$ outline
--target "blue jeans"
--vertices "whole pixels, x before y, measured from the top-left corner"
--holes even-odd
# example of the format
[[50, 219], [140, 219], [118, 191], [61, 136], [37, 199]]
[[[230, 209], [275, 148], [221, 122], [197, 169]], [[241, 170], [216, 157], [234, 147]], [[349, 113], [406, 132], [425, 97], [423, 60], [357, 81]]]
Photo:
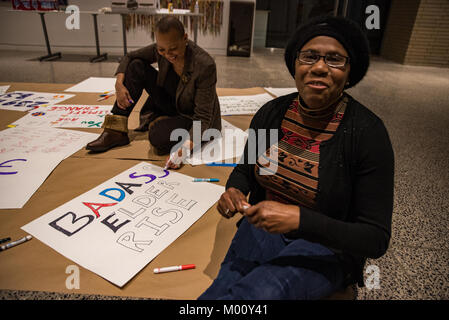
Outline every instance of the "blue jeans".
[[268, 233], [251, 225], [247, 220], [243, 219], [222, 264], [218, 275], [212, 284], [198, 299], [203, 300], [213, 300], [217, 299], [228, 300], [285, 300], [289, 299], [300, 300], [310, 300], [323, 298], [340, 289], [344, 278], [343, 268], [335, 254], [330, 250], [322, 245], [301, 239], [289, 239], [282, 235]]

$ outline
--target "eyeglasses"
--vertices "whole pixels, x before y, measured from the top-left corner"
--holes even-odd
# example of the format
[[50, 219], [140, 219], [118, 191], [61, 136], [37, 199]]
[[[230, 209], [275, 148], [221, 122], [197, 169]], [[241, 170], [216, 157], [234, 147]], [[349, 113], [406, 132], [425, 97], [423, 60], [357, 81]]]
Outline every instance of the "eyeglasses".
[[323, 56], [315, 52], [311, 51], [298, 51], [297, 54], [297, 59], [302, 63], [312, 65], [318, 62], [322, 58], [324, 58], [324, 62], [329, 66], [335, 68], [340, 68], [345, 66], [349, 61], [349, 57], [340, 55], [335, 53], [330, 53]]

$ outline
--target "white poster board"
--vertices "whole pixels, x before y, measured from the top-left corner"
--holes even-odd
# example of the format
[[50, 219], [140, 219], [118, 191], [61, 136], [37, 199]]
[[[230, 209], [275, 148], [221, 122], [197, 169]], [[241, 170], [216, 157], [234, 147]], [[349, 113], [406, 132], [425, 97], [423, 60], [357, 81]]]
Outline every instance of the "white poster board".
[[191, 177], [176, 172], [164, 170], [160, 167], [145, 162], [141, 162], [89, 191], [66, 203], [21, 228], [69, 259], [120, 287], [124, 285], [161, 252], [182, 234], [216, 202], [224, 191], [224, 187], [208, 183], [195, 183]]
[[67, 92], [85, 92], [96, 93], [115, 92], [115, 86], [116, 78], [98, 77], [89, 77], [89, 78], [65, 90]]
[[74, 96], [75, 95], [70, 94], [48, 93], [39, 92], [21, 91], [16, 91], [0, 94], [0, 109], [20, 111], [27, 111], [32, 110], [39, 106], [45, 106], [53, 104], [57, 104]]
[[219, 96], [219, 100], [221, 112], [221, 116], [228, 115], [242, 115], [255, 114], [264, 104], [273, 99], [273, 97], [267, 93], [262, 94], [241, 96]]
[[101, 128], [106, 115], [111, 113], [112, 105], [53, 105], [45, 107], [39, 107], [29, 112], [23, 117], [14, 122], [13, 125], [17, 126], [32, 127], [49, 127], [72, 128]]
[[297, 92], [297, 88], [296, 87], [286, 88], [279, 88], [265, 87], [264, 89], [270, 93], [277, 97], [289, 94], [295, 92]]
[[19, 153], [23, 154], [34, 153], [42, 153], [53, 154], [62, 153], [67, 157], [84, 147], [86, 144], [98, 138], [99, 134], [90, 133], [64, 129], [50, 128], [16, 127], [14, 128], [10, 128], [0, 131], [0, 154], [5, 153]]
[[7, 209], [22, 208], [54, 169], [64, 158], [66, 154], [60, 153], [55, 153], [51, 154], [35, 153], [22, 154], [14, 153], [0, 153], [0, 209]]
[[6, 93], [10, 86], [11, 85], [7, 85], [5, 86], [0, 86], [0, 94], [2, 94]]
[[242, 130], [234, 126], [230, 123], [222, 119], [222, 129], [221, 131], [222, 135], [219, 139], [215, 139], [201, 147], [201, 150], [195, 151], [187, 161], [192, 166], [215, 162], [221, 162], [228, 159], [236, 158], [237, 162], [243, 153], [248, 134]]

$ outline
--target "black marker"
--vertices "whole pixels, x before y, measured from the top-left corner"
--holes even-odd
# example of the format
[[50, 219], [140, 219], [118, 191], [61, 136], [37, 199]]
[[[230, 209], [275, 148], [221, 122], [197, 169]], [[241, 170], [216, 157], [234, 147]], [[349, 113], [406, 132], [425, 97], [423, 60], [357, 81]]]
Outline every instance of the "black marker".
[[10, 241], [11, 239], [9, 236], [8, 238], [0, 239], [0, 244], [6, 242]]
[[10, 248], [23, 243], [32, 239], [32, 236], [30, 235], [25, 236], [27, 237], [23, 237], [23, 238], [13, 242], [7, 244], [2, 246], [0, 246], [0, 251], [6, 250]]

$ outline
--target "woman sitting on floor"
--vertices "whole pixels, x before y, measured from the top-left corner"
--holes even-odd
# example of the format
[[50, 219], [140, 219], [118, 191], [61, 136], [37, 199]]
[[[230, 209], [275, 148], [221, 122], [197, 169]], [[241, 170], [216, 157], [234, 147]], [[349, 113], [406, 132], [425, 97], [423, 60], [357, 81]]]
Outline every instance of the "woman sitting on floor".
[[322, 299], [351, 284], [357, 283], [363, 287], [363, 270], [366, 258], [379, 258], [385, 253], [389, 245], [393, 204], [394, 156], [388, 133], [381, 119], [345, 92], [363, 79], [369, 66], [369, 46], [363, 31], [354, 23], [347, 19], [335, 17], [318, 17], [299, 28], [289, 41], [285, 53], [285, 61], [288, 69], [295, 80], [298, 92], [277, 98], [264, 105], [253, 118], [250, 127], [256, 131], [267, 130], [267, 142], [270, 128], [278, 131], [276, 143], [251, 154], [249, 144], [259, 146], [266, 141], [248, 141], [241, 161], [231, 174], [217, 208], [221, 215], [228, 218], [239, 212], [243, 216], [216, 279], [198, 299]]
[[[181, 21], [174, 16], [166, 16], [159, 20], [156, 26], [156, 43], [129, 53], [123, 58], [116, 72], [116, 101], [112, 109], [112, 115], [107, 115], [103, 126], [104, 130], [100, 137], [87, 145], [85, 149], [95, 152], [104, 152], [112, 148], [129, 144], [128, 129], [128, 118], [144, 90], [148, 92], [148, 97], [141, 110], [140, 117], [140, 125], [135, 131], [144, 131], [149, 130], [149, 140], [157, 154], [163, 155], [177, 150], [170, 150], [180, 142], [169, 139], [174, 129], [183, 129], [190, 134], [184, 143], [177, 151], [178, 156], [177, 160], [184, 159], [189, 151], [182, 153], [182, 150], [194, 148], [192, 134], [193, 121], [201, 121], [200, 137], [206, 129], [214, 129], [221, 130], [221, 116], [218, 97], [216, 91], [217, 74], [215, 61], [207, 52], [188, 39]], [[179, 168], [181, 163], [169, 160], [166, 167], [174, 169]], [[151, 65], [157, 62], [158, 66], [158, 71]]]

